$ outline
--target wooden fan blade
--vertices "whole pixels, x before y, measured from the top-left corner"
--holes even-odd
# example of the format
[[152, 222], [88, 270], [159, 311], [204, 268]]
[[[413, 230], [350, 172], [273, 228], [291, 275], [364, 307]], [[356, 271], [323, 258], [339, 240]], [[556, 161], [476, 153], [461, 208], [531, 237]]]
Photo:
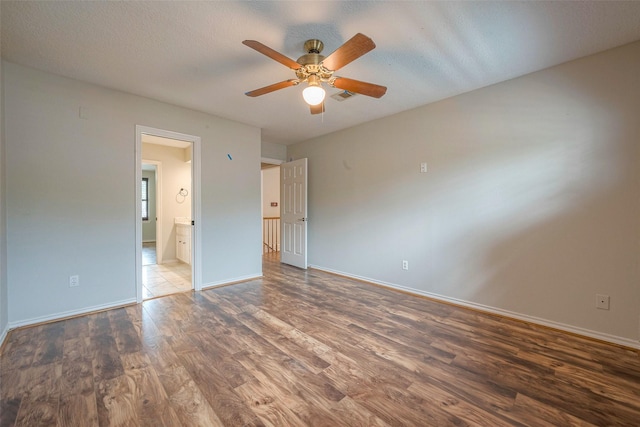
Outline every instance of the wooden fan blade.
[[267, 86], [245, 93], [245, 95], [252, 97], [256, 97], [262, 95], [281, 89], [296, 85], [299, 83], [299, 79], [291, 79], [277, 83]]
[[321, 104], [315, 105], [310, 106], [310, 111], [312, 115], [315, 114], [320, 114], [325, 112], [325, 105], [323, 101]]
[[276, 51], [257, 41], [253, 40], [245, 40], [241, 43], [255, 50], [288, 67], [291, 69], [296, 70], [300, 68], [301, 64]]
[[337, 49], [322, 61], [322, 65], [326, 68], [334, 71], [339, 69], [375, 48], [376, 46], [372, 39], [360, 33], [358, 33], [353, 37]]
[[386, 92], [387, 88], [383, 86], [347, 78], [338, 77], [333, 81], [332, 85], [337, 88], [360, 94], [365, 95], [372, 97], [379, 98], [383, 96]]

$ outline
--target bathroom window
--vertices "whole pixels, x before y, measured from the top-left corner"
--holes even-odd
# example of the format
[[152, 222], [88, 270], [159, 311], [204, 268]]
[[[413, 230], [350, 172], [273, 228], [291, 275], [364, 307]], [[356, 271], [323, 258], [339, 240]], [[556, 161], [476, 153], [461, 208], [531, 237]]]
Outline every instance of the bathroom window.
[[147, 221], [149, 220], [149, 195], [148, 186], [149, 178], [142, 178], [142, 192], [141, 190], [142, 198], [142, 220]]

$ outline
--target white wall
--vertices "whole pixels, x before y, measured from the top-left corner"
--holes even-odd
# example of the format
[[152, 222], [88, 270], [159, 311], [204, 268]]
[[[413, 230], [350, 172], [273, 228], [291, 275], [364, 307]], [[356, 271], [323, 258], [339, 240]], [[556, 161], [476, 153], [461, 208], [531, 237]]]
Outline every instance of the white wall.
[[[142, 222], [142, 242], [156, 242], [156, 175], [155, 171], [149, 170], [142, 170], [142, 177], [148, 179], [148, 209], [149, 213], [148, 220]], [[143, 145], [143, 152], [144, 150], [144, 144]]]
[[[309, 158], [309, 260], [312, 265], [500, 312], [631, 345], [638, 345], [640, 309], [639, 235], [640, 191], [640, 42], [632, 44], [289, 147], [287, 156]], [[610, 311], [595, 309], [596, 293], [611, 295]], [[420, 174], [420, 162], [428, 162], [428, 173]], [[401, 270], [402, 260], [409, 260], [409, 271]]]
[[[191, 164], [186, 162], [184, 156], [185, 150], [181, 148], [164, 146], [153, 144], [142, 143], [142, 158], [148, 160], [153, 160], [161, 162], [162, 186], [162, 246], [163, 250], [162, 257], [163, 262], [176, 260], [176, 252], [175, 217], [192, 217], [191, 207], [192, 203]], [[177, 195], [182, 187], [189, 193], [184, 197]]]
[[[0, 64], [0, 347], [5, 337], [8, 323], [7, 275], [6, 256], [7, 251], [6, 228], [6, 206], [5, 187], [6, 183], [5, 170], [5, 151], [3, 98], [3, 93], [4, 83], [2, 69], [2, 64]], [[1, 48], [0, 50], [0, 58], [1, 56]]]
[[286, 161], [287, 146], [279, 144], [271, 143], [263, 141], [261, 144], [261, 152], [263, 158], [279, 160]]
[[[5, 90], [4, 99], [7, 191], [8, 285], [8, 320], [13, 326], [135, 300], [135, 202], [135, 125], [143, 125], [202, 137], [202, 283], [222, 283], [261, 274], [260, 168], [260, 129], [198, 112], [127, 94], [5, 62], [4, 67]], [[70, 274], [79, 274], [81, 287], [68, 288]]]

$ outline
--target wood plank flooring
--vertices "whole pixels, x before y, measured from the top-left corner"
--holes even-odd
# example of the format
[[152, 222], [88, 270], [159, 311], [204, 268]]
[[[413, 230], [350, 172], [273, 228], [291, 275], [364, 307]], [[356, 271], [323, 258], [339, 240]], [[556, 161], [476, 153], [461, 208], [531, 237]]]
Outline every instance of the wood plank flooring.
[[123, 308], [11, 332], [0, 359], [0, 426], [462, 426], [569, 426], [640, 425], [640, 354], [634, 351], [511, 320], [454, 307], [313, 270], [304, 271], [280, 265], [274, 257], [265, 259], [265, 278], [197, 293], [182, 293]]

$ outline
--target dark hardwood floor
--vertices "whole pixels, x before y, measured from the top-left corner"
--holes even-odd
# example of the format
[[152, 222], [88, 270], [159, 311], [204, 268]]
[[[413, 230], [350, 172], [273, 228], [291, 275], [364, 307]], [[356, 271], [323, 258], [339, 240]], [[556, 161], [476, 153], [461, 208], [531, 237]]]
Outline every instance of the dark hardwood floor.
[[10, 332], [0, 360], [0, 426], [391, 426], [506, 425], [533, 426], [640, 425], [640, 361], [639, 352], [520, 322], [451, 306], [312, 270], [304, 271], [281, 265], [273, 257], [265, 259], [265, 278], [197, 293], [189, 292], [151, 300], [137, 305]]

